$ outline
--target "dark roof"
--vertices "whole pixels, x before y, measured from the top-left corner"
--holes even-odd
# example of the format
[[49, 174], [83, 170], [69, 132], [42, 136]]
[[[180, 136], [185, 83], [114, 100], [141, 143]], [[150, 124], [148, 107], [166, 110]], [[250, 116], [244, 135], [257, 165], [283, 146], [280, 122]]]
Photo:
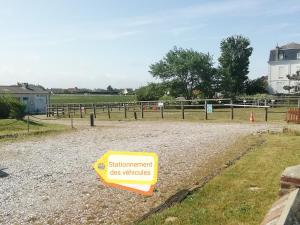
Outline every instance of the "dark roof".
[[0, 94], [47, 94], [50, 93], [46, 91], [39, 87], [28, 85], [28, 87], [17, 85], [13, 85], [9, 86], [0, 86]]
[[300, 49], [300, 44], [293, 42], [288, 44], [287, 44], [280, 47], [280, 49]]
[[292, 60], [300, 60], [298, 59], [297, 58], [297, 53], [300, 53], [300, 44], [292, 42], [292, 43], [287, 44], [276, 48], [270, 51], [269, 61], [279, 61], [279, 55], [282, 54], [283, 54], [283, 60], [281, 61]]

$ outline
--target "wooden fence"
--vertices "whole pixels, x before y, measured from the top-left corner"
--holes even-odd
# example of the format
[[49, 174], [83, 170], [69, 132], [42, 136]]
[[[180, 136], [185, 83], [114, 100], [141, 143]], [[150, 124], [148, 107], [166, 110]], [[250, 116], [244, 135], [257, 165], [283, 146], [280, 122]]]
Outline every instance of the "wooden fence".
[[293, 109], [289, 109], [287, 113], [287, 122], [295, 123], [299, 124], [300, 122], [300, 108], [291, 108]]
[[[176, 114], [178, 118], [185, 119], [187, 115], [194, 114], [200, 116], [205, 120], [208, 120], [212, 111], [217, 112], [221, 112], [227, 115], [226, 118], [230, 120], [235, 120], [235, 110], [242, 108], [254, 108], [264, 114], [263, 119], [264, 121], [268, 121], [268, 116], [270, 105], [267, 105], [266, 101], [258, 105], [257, 103], [247, 104], [244, 100], [242, 103], [238, 101], [234, 102], [230, 99], [201, 99], [203, 100], [191, 101], [177, 101], [169, 102], [151, 101], [129, 102], [96, 103], [92, 104], [52, 104], [47, 107], [47, 116], [68, 117], [78, 117], [83, 118], [92, 113], [94, 118], [106, 116], [107, 119], [111, 119], [112, 115], [119, 113], [118, 118], [123, 119], [121, 118], [127, 119], [129, 115], [135, 119], [138, 117], [142, 119], [146, 117], [150, 117], [150, 113], [158, 115], [163, 119], [171, 114]], [[286, 114], [286, 111], [282, 112], [275, 112], [278, 113], [282, 113]]]

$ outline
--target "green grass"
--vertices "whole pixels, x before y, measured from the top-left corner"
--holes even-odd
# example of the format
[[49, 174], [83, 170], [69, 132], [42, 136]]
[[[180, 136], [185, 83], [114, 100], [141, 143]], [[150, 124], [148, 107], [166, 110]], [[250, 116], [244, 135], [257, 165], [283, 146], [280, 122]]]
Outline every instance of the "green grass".
[[39, 122], [30, 120], [29, 123], [29, 131], [28, 133], [28, 128], [27, 121], [23, 120], [7, 119], [0, 119], [0, 140], [5, 140], [13, 138], [26, 136], [29, 135], [33, 135], [49, 133], [61, 131], [64, 131], [68, 129], [66, 126], [62, 125], [52, 124]]
[[81, 95], [77, 94], [61, 95], [57, 94], [50, 97], [51, 104], [55, 104], [64, 103], [64, 104], [69, 103], [93, 103], [112, 102], [128, 102], [137, 100], [135, 95], [126, 95], [128, 96], [120, 95]]
[[248, 153], [234, 165], [226, 169], [218, 176], [213, 179], [201, 189], [190, 196], [183, 202], [172, 207], [159, 214], [153, 216], [139, 224], [142, 225], [165, 224], [166, 217], [176, 217], [176, 221], [171, 224], [186, 225], [192, 224], [203, 225], [256, 225], [260, 223], [274, 201], [278, 198], [279, 182], [280, 176], [282, 172], [286, 167], [299, 164], [300, 158], [300, 135], [297, 133], [277, 134], [270, 134], [265, 136], [266, 142], [261, 146], [256, 148]]

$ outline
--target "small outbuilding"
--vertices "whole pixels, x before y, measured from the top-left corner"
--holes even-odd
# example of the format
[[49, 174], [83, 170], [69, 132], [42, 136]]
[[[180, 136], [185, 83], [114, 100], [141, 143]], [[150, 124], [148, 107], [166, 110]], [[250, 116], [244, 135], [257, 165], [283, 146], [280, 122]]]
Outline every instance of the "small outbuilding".
[[0, 95], [3, 96], [3, 95], [10, 96], [17, 98], [18, 100], [26, 105], [26, 112], [32, 114], [42, 114], [46, 113], [47, 109], [47, 104], [49, 103], [50, 97], [50, 93], [42, 87], [41, 86], [31, 85], [27, 83], [18, 83], [17, 85], [5, 86], [0, 86]]

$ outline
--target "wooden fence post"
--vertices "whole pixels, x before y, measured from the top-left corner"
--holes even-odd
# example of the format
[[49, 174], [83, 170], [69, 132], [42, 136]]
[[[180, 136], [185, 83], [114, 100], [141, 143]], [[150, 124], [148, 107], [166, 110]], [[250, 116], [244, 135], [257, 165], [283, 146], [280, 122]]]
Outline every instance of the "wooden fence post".
[[29, 113], [27, 116], [27, 131], [29, 134]]
[[73, 129], [74, 128], [73, 123], [73, 116], [71, 116], [71, 128]]
[[92, 126], [93, 128], [94, 124], [94, 117], [93, 113], [90, 113], [90, 126]]
[[125, 103], [124, 105], [124, 117], [126, 120], [127, 116], [127, 108]]
[[164, 117], [164, 107], [162, 106], [160, 107], [161, 115], [162, 120]]
[[141, 105], [141, 118], [144, 118], [144, 107], [142, 102]]
[[96, 118], [96, 106], [97, 105], [93, 104], [93, 110], [94, 118]]
[[267, 123], [268, 119], [268, 108], [266, 106], [265, 111], [265, 120]]
[[80, 116], [80, 118], [83, 118], [82, 110], [82, 106], [83, 105], [79, 104]]
[[110, 111], [110, 105], [107, 105], [108, 118], [110, 119], [111, 118]]
[[134, 119], [137, 120], [137, 113], [134, 108]]
[[182, 119], [185, 119], [184, 107], [184, 103], [182, 101], [181, 103], [181, 107], [182, 115]]
[[65, 108], [63, 103], [62, 108], [62, 115], [64, 118], [65, 114]]
[[234, 118], [234, 113], [233, 100], [230, 101], [231, 104], [230, 108], [231, 106], [231, 120], [235, 119]]
[[69, 119], [70, 117], [70, 106], [71, 105], [67, 104], [67, 110]]
[[56, 104], [56, 113], [57, 115], [55, 116], [59, 117], [58, 108], [58, 104]]
[[209, 119], [208, 118], [207, 107], [207, 101], [205, 99], [205, 120]]

